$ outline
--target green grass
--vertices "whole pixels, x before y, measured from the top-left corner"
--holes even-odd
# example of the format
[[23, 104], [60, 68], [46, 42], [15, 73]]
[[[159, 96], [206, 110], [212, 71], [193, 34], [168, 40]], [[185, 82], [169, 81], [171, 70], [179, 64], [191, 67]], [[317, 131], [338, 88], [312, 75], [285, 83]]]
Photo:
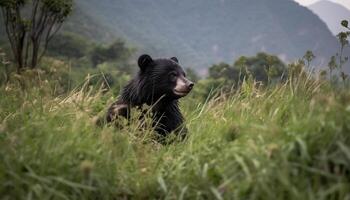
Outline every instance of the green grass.
[[247, 81], [240, 89], [229, 94], [218, 95], [204, 102], [195, 97], [196, 92], [182, 100], [181, 106], [186, 119], [189, 135], [188, 140], [165, 145], [158, 144], [151, 129], [136, 120], [132, 120], [131, 125], [120, 130], [111, 126], [97, 127], [94, 122], [114, 99], [110, 93], [103, 94], [86, 85], [65, 95], [59, 96], [48, 95], [44, 85], [20, 91], [17, 86], [11, 84], [0, 88], [0, 199], [270, 199], [350, 199], [350, 91], [345, 89], [334, 89], [325, 81], [300, 76], [299, 78], [290, 78], [286, 83], [267, 87], [259, 87], [255, 82]]

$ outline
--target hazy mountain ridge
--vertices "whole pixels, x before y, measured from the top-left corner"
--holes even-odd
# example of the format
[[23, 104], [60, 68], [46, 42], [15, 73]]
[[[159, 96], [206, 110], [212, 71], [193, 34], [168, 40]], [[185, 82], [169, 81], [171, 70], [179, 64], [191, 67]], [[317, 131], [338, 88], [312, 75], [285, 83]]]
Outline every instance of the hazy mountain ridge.
[[261, 50], [278, 55], [283, 59], [290, 60], [302, 57], [306, 50], [313, 50], [320, 62], [326, 63], [331, 55], [335, 54], [338, 47], [336, 39], [327, 28], [326, 24], [308, 9], [290, 0], [253, 0], [249, 3], [237, 0], [226, 1], [222, 0], [164, 0], [120, 0], [116, 1], [110, 0], [102, 0], [97, 3], [95, 0], [77, 0], [78, 6], [114, 31], [118, 35], [124, 37], [139, 48], [141, 52], [146, 52], [158, 56], [178, 56], [185, 65], [203, 69], [214, 63], [222, 61], [232, 63], [235, 58], [242, 55], [253, 55]]
[[328, 26], [334, 35], [336, 35], [340, 32], [345, 30], [344, 29], [340, 24], [340, 21], [345, 19], [350, 20], [350, 10], [349, 10], [345, 7], [339, 4], [329, 1], [325, 0], [321, 0], [307, 7], [311, 10], [321, 18]]
[[124, 38], [141, 53], [148, 53], [156, 57], [166, 57], [177, 56], [186, 67], [193, 67], [199, 70], [204, 70], [213, 63], [224, 62], [231, 63], [238, 57], [243, 55], [250, 56], [262, 51], [277, 55], [284, 60], [290, 61], [301, 57], [308, 50], [312, 50], [317, 57], [317, 63], [327, 64], [330, 57], [338, 51], [339, 46], [336, 39], [328, 29], [325, 23], [315, 14], [308, 9], [290, 0], [253, 0], [249, 2], [237, 0], [154, 0], [99, 0], [76, 0], [74, 12], [63, 27], [62, 31], [71, 32], [81, 35], [90, 40], [107, 43], [118, 37]]

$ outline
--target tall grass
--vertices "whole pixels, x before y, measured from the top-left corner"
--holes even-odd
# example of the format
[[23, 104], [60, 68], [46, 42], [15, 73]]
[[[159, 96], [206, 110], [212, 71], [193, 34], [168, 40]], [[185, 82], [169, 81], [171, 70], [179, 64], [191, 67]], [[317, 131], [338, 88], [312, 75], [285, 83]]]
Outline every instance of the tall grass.
[[46, 86], [23, 90], [11, 84], [0, 88], [0, 199], [270, 199], [350, 199], [350, 91], [346, 89], [334, 89], [325, 81], [316, 79], [303, 73], [291, 76], [283, 83], [266, 87], [260, 85], [251, 80], [245, 81], [240, 89], [202, 101], [190, 96], [183, 99], [181, 106], [186, 119], [189, 135], [187, 140], [164, 145], [158, 143], [148, 121], [139, 122], [135, 116], [129, 125], [119, 128], [111, 126], [99, 127], [95, 125], [96, 119], [114, 99], [110, 93], [105, 94], [100, 90], [85, 84], [66, 95], [59, 96], [49, 95], [43, 91]]

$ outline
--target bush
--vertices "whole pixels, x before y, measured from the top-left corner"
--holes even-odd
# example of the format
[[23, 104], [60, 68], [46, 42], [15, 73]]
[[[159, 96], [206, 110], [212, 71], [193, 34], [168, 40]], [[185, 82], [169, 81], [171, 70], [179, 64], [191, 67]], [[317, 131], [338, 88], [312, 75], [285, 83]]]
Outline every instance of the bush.
[[106, 47], [104, 46], [98, 46], [93, 49], [91, 55], [91, 60], [94, 67], [105, 62], [120, 60], [129, 58], [133, 50], [127, 47], [124, 41], [122, 40], [118, 40]]
[[80, 58], [88, 55], [89, 51], [93, 48], [92, 44], [88, 43], [86, 38], [80, 36], [72, 33], [64, 33], [58, 35], [54, 37], [48, 47], [48, 55], [50, 56], [68, 58]]
[[242, 56], [232, 65], [221, 63], [213, 66], [209, 68], [209, 77], [214, 78], [223, 78], [237, 85], [250, 75], [253, 79], [266, 85], [266, 84], [278, 82], [283, 79], [283, 76], [286, 76], [287, 70], [286, 66], [278, 57], [264, 53], [259, 53], [253, 57], [246, 57]]

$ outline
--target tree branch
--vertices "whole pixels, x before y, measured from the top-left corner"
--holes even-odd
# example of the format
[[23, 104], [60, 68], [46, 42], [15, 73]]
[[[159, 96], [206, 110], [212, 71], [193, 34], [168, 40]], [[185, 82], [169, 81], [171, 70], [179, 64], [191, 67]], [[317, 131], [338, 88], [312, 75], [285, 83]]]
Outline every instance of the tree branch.
[[23, 68], [23, 50], [26, 34], [26, 27], [22, 19], [20, 8], [21, 7], [16, 7], [16, 9], [17, 23], [16, 21], [18, 38], [17, 45], [18, 59], [19, 67], [22, 68]]
[[34, 31], [36, 21], [36, 17], [39, 4], [39, 0], [33, 0], [33, 10], [31, 19], [32, 21], [32, 28]]
[[33, 27], [32, 38], [33, 39], [36, 37], [37, 33], [36, 31], [38, 30], [42, 23], [42, 22], [44, 19], [47, 13], [46, 14], [46, 10], [44, 6], [41, 10], [38, 20], [39, 20], [37, 24], [36, 22], [36, 18], [35, 21], [35, 23], [33, 23]]
[[11, 34], [10, 25], [10, 21], [9, 8], [5, 9], [6, 8], [2, 8], [2, 11], [5, 24], [6, 31], [8, 38], [9, 41], [11, 46], [11, 49], [13, 53], [14, 58], [17, 62], [16, 44], [15, 46], [13, 39], [15, 39], [11, 37], [13, 37], [13, 34]]
[[63, 23], [59, 23], [57, 28], [52, 32], [53, 28], [57, 22], [58, 20], [58, 18], [56, 17], [50, 27], [48, 31], [47, 32], [45, 40], [45, 45], [42, 53], [39, 59], [39, 63], [40, 62], [42, 58], [45, 54], [47, 50], [49, 42], [51, 41], [54, 36], [55, 36], [62, 26]]

